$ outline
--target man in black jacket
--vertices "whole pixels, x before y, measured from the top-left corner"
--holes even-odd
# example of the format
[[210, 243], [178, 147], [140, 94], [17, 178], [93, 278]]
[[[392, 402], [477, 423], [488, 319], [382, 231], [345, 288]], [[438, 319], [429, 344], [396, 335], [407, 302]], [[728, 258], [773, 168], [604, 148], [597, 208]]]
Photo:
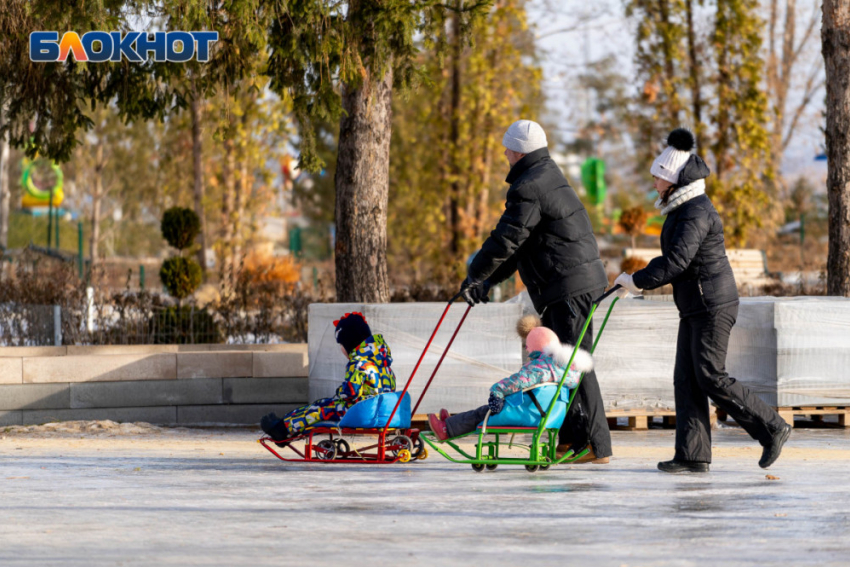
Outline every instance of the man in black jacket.
[[[470, 264], [462, 289], [465, 298], [471, 303], [486, 302], [489, 289], [518, 271], [544, 324], [555, 332], [562, 342], [576, 343], [594, 299], [603, 293], [607, 279], [587, 212], [559, 168], [549, 156], [545, 133], [536, 122], [520, 120], [511, 125], [503, 139], [505, 154], [511, 166], [506, 182], [510, 183], [503, 215]], [[606, 463], [612, 453], [610, 436], [599, 386], [594, 372], [589, 372], [584, 378], [560, 433], [559, 453], [571, 447], [577, 452], [589, 444], [592, 450], [582, 461]], [[592, 346], [592, 325], [580, 345], [589, 351]]]

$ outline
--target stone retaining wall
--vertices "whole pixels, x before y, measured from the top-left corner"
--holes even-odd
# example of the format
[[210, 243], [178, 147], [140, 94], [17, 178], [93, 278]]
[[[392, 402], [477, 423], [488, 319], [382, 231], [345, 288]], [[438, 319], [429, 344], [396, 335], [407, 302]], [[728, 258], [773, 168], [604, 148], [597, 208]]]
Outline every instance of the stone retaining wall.
[[255, 424], [263, 414], [274, 411], [280, 414], [307, 402], [308, 383], [307, 344], [283, 345], [177, 345], [29, 347], [0, 347], [0, 426], [37, 424], [53, 421], [107, 419], [118, 421], [142, 421], [158, 424], [194, 425], [216, 423]]

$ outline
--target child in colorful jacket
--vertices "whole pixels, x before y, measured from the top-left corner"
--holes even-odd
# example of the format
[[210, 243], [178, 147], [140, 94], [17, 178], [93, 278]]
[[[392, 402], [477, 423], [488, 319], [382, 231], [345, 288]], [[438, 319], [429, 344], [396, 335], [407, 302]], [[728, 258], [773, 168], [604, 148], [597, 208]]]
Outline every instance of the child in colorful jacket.
[[[471, 411], [463, 412], [450, 417], [447, 410], [441, 409], [439, 415], [430, 413], [428, 417], [431, 430], [440, 441], [473, 432], [490, 411], [493, 415], [502, 411], [506, 397], [512, 394], [542, 383], [552, 382], [556, 383], [561, 380], [574, 349], [573, 345], [561, 344], [556, 334], [548, 328], [541, 326], [538, 317], [522, 317], [517, 326], [517, 331], [525, 341], [529, 356], [528, 360], [518, 372], [498, 382], [491, 387], [488, 404]], [[565, 388], [573, 389], [577, 387], [582, 373], [593, 369], [592, 355], [580, 349], [576, 354], [564, 383]]]
[[392, 360], [390, 348], [380, 334], [373, 335], [361, 312], [346, 313], [339, 321], [334, 321], [336, 341], [349, 360], [347, 365], [344, 379], [333, 397], [318, 400], [308, 405], [300, 407], [279, 418], [273, 413], [264, 416], [261, 421], [261, 426], [264, 432], [277, 442], [296, 437], [318, 421], [340, 421], [349, 408], [358, 402], [382, 393], [395, 391], [396, 383], [395, 376], [391, 368]]

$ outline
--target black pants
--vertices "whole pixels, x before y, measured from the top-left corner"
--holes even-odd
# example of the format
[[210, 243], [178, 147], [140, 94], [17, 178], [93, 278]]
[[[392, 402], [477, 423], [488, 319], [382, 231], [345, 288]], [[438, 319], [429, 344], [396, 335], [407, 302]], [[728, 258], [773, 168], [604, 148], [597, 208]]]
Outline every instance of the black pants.
[[[600, 389], [595, 373], [591, 371], [584, 376], [559, 434], [559, 443], [564, 444], [571, 444], [576, 451], [590, 444], [595, 455], [600, 458], [612, 456], [611, 440]], [[580, 334], [594, 299], [598, 298], [605, 290], [601, 288], [592, 292], [572, 297], [568, 300], [556, 302], [546, 307], [542, 316], [542, 321], [545, 326], [553, 330], [562, 342], [575, 344]], [[593, 342], [592, 321], [581, 343], [582, 348], [590, 352]]]
[[737, 317], [738, 306], [730, 306], [712, 314], [705, 314], [681, 319], [679, 328], [674, 376], [676, 419], [675, 459], [711, 463], [711, 436], [708, 401], [709, 397], [755, 439], [764, 446], [770, 442], [774, 434], [786, 424], [779, 414], [759, 398], [749, 389], [726, 373], [725, 368], [729, 338]]
[[477, 409], [459, 413], [450, 417], [445, 421], [448, 434], [450, 438], [466, 434], [476, 430], [478, 424], [482, 422], [486, 416], [489, 406], [485, 404]]

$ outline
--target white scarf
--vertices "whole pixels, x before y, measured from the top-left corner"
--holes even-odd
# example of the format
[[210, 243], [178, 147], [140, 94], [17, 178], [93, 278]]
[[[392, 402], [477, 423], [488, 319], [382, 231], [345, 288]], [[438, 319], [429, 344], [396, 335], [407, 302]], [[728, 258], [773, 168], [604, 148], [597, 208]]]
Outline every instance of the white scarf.
[[704, 179], [700, 179], [680, 188], [675, 191], [666, 204], [662, 204], [661, 197], [655, 202], [655, 207], [663, 215], [667, 215], [686, 202], [705, 193], [705, 183]]

